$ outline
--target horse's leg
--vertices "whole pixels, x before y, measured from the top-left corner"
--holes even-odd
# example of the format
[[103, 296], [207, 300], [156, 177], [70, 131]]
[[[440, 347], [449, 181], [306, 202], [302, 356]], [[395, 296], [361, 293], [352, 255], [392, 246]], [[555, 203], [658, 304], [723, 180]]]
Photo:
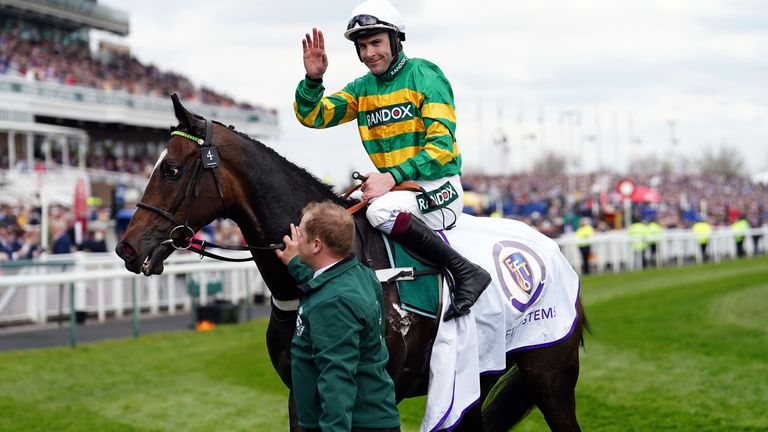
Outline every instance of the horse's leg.
[[299, 430], [298, 420], [296, 415], [295, 402], [293, 396], [292, 391], [290, 391], [288, 400], [289, 422], [290, 432], [298, 432]]
[[484, 432], [505, 432], [521, 421], [531, 410], [534, 406], [533, 397], [519, 369], [515, 364], [513, 356], [509, 356], [507, 360], [508, 368], [498, 379], [488, 395], [483, 398], [482, 424]]
[[[290, 347], [290, 343], [295, 331], [296, 315], [296, 311], [283, 311], [272, 305], [271, 315], [266, 334], [267, 349], [274, 368], [286, 386], [291, 390]], [[298, 432], [299, 429], [292, 391], [289, 394], [288, 404], [289, 418], [289, 430], [292, 432]]]
[[579, 318], [573, 333], [564, 341], [551, 347], [522, 351], [515, 355], [518, 366], [537, 406], [543, 414], [548, 425], [552, 431], [580, 431], [575, 412], [575, 388], [579, 371], [579, 351], [582, 327], [581, 312], [579, 307]]
[[291, 385], [290, 346], [295, 329], [296, 319], [297, 314], [296, 311], [283, 311], [272, 305], [270, 319], [266, 333], [266, 343], [269, 356], [274, 368], [286, 386], [290, 389]]

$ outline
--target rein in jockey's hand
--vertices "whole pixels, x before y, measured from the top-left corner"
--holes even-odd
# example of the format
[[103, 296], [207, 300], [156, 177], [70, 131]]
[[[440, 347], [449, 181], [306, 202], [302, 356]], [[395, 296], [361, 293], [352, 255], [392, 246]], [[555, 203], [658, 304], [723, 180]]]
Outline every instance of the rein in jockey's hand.
[[296, 256], [298, 255], [298, 244], [301, 238], [298, 228], [292, 223], [290, 225], [290, 229], [291, 235], [284, 235], [283, 241], [285, 245], [285, 249], [283, 250], [276, 249], [275, 252], [278, 258], [286, 265]]
[[308, 32], [302, 42], [304, 67], [308, 78], [316, 80], [321, 80], [328, 66], [328, 61], [325, 49], [323, 33], [314, 27], [311, 36]]
[[396, 184], [394, 177], [389, 173], [372, 172], [367, 174], [367, 180], [361, 184], [361, 189], [363, 192], [363, 199], [370, 199], [378, 197], [390, 191]]

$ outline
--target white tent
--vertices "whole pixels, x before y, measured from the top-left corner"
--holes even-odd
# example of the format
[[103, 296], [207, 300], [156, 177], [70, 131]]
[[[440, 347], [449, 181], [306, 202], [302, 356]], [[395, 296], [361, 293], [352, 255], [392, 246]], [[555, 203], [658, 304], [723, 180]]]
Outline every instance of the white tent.
[[763, 171], [752, 176], [752, 181], [756, 183], [761, 183], [768, 184], [768, 171]]

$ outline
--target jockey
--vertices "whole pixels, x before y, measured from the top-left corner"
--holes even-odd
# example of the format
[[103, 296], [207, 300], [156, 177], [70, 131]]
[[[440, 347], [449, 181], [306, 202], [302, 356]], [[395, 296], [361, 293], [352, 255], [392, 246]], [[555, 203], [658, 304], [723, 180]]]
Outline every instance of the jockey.
[[[462, 158], [455, 139], [456, 118], [451, 85], [438, 66], [426, 60], [406, 57], [401, 44], [405, 39], [405, 25], [401, 15], [388, 0], [369, 0], [354, 8], [344, 36], [354, 43], [358, 58], [371, 72], [347, 84], [341, 91], [325, 96], [322, 79], [328, 65], [322, 32], [315, 29], [303, 39], [303, 58], [306, 75], [296, 89], [294, 109], [298, 120], [307, 127], [316, 128], [332, 127], [356, 119], [363, 146], [379, 172], [368, 173], [362, 187], [364, 198], [371, 199], [366, 215], [372, 225], [414, 251], [430, 258], [450, 272], [454, 280], [453, 301], [445, 316], [445, 320], [465, 315], [491, 281], [491, 277], [485, 270], [470, 262], [442, 241], [432, 230], [453, 228], [463, 210], [463, 191], [460, 180]], [[416, 182], [423, 192], [391, 191], [392, 187], [404, 181]]]

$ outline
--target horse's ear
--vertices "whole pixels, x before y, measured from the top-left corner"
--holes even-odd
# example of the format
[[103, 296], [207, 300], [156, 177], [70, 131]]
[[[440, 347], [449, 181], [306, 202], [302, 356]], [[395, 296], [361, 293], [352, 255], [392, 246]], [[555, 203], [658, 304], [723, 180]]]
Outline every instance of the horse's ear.
[[205, 128], [205, 120], [201, 117], [187, 110], [182, 104], [177, 94], [173, 93], [171, 96], [175, 115], [181, 127], [186, 129], [192, 132], [196, 132], [203, 135]]

